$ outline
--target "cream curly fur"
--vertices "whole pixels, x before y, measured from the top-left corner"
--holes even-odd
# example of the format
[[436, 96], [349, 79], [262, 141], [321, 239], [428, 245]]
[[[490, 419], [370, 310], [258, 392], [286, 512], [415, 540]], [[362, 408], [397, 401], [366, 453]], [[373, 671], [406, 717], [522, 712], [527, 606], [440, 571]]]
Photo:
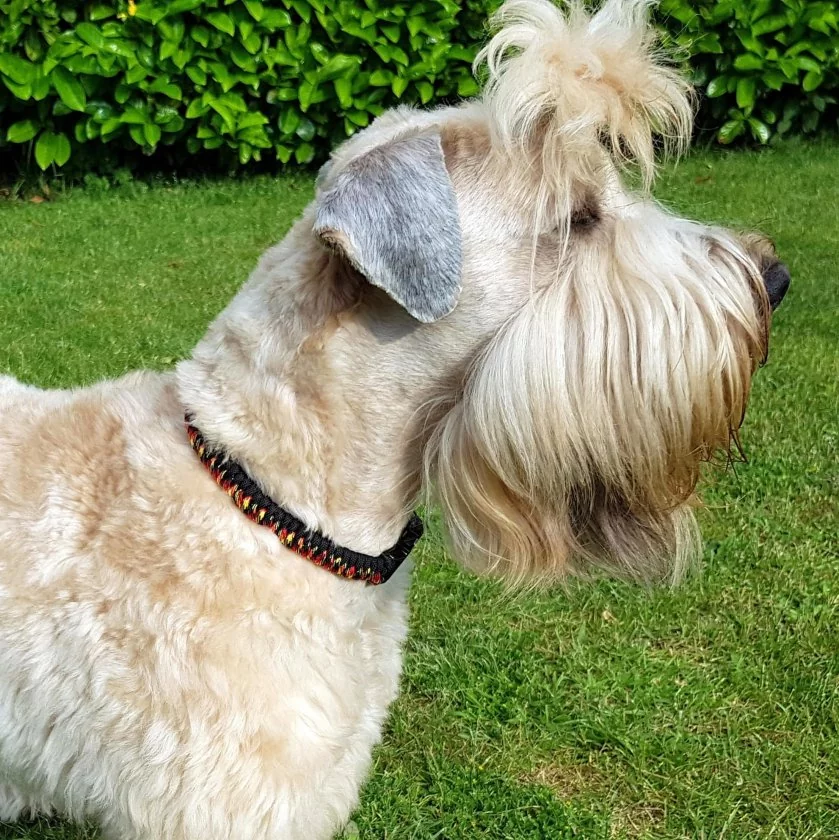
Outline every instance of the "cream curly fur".
[[[281, 243], [266, 253], [246, 285], [175, 373], [138, 373], [77, 391], [41, 391], [4, 377], [0, 388], [0, 821], [46, 811], [98, 821], [109, 840], [325, 840], [341, 827], [354, 807], [399, 680], [410, 565], [381, 588], [338, 579], [283, 549], [271, 533], [247, 520], [209, 478], [187, 443], [182, 423], [186, 407], [208, 440], [229, 450], [276, 500], [339, 543], [374, 554], [393, 544], [421, 490], [436, 490], [458, 561], [517, 580], [553, 580], [598, 565], [632, 578], [665, 577], [689, 561], [697, 543], [690, 505], [701, 462], [728, 446], [744, 415], [752, 372], [766, 352], [769, 302], [759, 273], [776, 260], [769, 244], [677, 218], [622, 184], [620, 169], [632, 160], [652, 180], [656, 134], [681, 149], [690, 134], [688, 87], [652, 50], [644, 0], [611, 0], [594, 16], [575, 3], [561, 9], [544, 0], [511, 0], [500, 12], [498, 33], [482, 55], [490, 76], [485, 99], [429, 113], [399, 108], [341, 147], [322, 176], [319, 197], [371, 160], [386, 168], [389, 150], [410, 137], [439, 136], [439, 145], [423, 144], [421, 167], [437, 147], [454, 195], [462, 248], [458, 298], [451, 314], [421, 325], [386, 294], [399, 272], [373, 287], [345, 259], [349, 235], [316, 236], [318, 198]], [[436, 289], [432, 278], [410, 301], [419, 308]], [[413, 268], [434, 245], [417, 238]], [[436, 208], [405, 206], [406, 218]]]

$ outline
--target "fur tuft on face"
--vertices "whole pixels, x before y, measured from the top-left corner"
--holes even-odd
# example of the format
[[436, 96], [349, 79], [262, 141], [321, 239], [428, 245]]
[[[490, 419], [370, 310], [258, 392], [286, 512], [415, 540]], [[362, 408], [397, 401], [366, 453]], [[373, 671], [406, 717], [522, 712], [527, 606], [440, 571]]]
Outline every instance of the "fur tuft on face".
[[641, 203], [567, 252], [560, 277], [540, 290], [493, 338], [471, 368], [461, 399], [438, 427], [427, 451], [426, 474], [436, 487], [456, 557], [476, 570], [496, 572], [513, 581], [554, 580], [595, 567], [637, 581], [676, 579], [697, 551], [698, 539], [691, 504], [701, 465], [720, 451], [728, 454], [744, 416], [752, 373], [765, 355], [765, 332], [754, 299], [762, 281], [747, 253], [727, 234], [673, 218], [651, 203]]
[[689, 84], [672, 68], [657, 60], [654, 50], [654, 35], [647, 22], [650, 0], [607, 0], [595, 14], [589, 14], [581, 0], [569, 0], [560, 8], [548, 0], [506, 0], [492, 20], [498, 31], [476, 58], [476, 71], [485, 65], [488, 75], [483, 100], [489, 112], [492, 131], [498, 145], [526, 160], [541, 154], [543, 171], [554, 181], [554, 196], [570, 195], [572, 184], [598, 184], [605, 157], [618, 164], [635, 162], [648, 186], [653, 182], [656, 160], [654, 136], [658, 136], [666, 149], [680, 153], [690, 141], [693, 114]]

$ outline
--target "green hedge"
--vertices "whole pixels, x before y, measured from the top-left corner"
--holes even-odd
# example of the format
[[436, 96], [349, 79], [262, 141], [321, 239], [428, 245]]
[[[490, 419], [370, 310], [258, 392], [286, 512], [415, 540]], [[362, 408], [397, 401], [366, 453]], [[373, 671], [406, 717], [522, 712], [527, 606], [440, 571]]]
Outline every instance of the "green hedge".
[[[396, 102], [445, 101], [477, 92], [470, 68], [487, 16], [498, 0], [423, 0], [406, 4], [381, 0], [171, 0], [88, 0], [0, 0], [0, 156], [26, 166], [98, 169], [138, 159], [138, 151], [177, 166], [196, 155], [214, 165], [248, 165], [261, 160], [307, 164]], [[658, 15], [668, 41], [688, 54], [696, 81], [707, 93], [700, 120], [724, 143], [747, 137], [766, 143], [772, 135], [836, 127], [836, 92], [839, 87], [839, 23], [836, 3], [791, 0], [662, 0]]]
[[84, 166], [97, 163], [104, 149], [150, 153], [168, 148], [175, 159], [211, 150], [245, 165], [269, 155], [283, 162], [307, 163], [334, 143], [362, 127], [396, 101], [420, 102], [471, 95], [478, 91], [469, 69], [486, 20], [483, 3], [458, 3], [453, 0], [421, 0], [412, 4], [339, 0], [285, 0], [281, 3], [258, 0], [140, 0], [94, 0], [84, 3], [59, 0], [0, 0], [0, 144], [26, 144], [40, 169], [74, 160]]
[[695, 83], [705, 93], [699, 125], [713, 131], [719, 142], [730, 143], [742, 137], [765, 144], [772, 137], [791, 133], [812, 134], [820, 130], [837, 131], [837, 96], [839, 92], [839, 3], [813, 0], [661, 0], [658, 15], [665, 32], [665, 41], [679, 46], [689, 56]]

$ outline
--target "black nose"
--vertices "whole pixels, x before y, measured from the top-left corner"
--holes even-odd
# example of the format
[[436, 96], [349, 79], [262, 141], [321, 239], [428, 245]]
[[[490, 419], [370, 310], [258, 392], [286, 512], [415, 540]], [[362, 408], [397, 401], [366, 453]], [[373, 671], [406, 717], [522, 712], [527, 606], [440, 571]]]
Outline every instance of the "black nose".
[[777, 262], [763, 271], [763, 279], [768, 295], [773, 312], [780, 304], [788, 290], [791, 278], [788, 268], [782, 262]]

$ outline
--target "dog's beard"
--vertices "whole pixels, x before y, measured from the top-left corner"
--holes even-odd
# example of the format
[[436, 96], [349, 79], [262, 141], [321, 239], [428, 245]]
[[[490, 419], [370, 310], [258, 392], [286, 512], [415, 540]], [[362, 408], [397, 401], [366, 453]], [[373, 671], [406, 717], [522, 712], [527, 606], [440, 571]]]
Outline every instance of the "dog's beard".
[[698, 541], [691, 505], [701, 463], [729, 450], [744, 416], [753, 371], [765, 354], [766, 329], [760, 276], [747, 254], [726, 234], [670, 217], [649, 201], [629, 206], [612, 219], [575, 236], [558, 250], [561, 266], [556, 276], [544, 280], [521, 311], [495, 336], [473, 366], [462, 398], [438, 428], [427, 450], [426, 475], [436, 488], [456, 558], [473, 568], [498, 573], [514, 581], [552, 579], [598, 567], [623, 577], [646, 580], [677, 577], [696, 553]]

